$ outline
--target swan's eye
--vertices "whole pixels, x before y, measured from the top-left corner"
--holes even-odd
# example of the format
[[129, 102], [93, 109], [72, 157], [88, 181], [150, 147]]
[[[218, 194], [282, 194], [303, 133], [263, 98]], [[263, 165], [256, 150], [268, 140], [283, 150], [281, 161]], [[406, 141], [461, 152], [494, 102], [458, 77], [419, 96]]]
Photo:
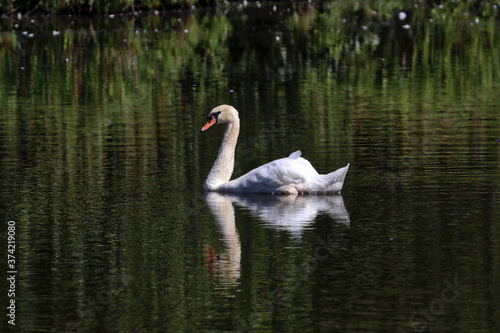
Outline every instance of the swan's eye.
[[213, 118], [216, 118], [214, 119], [218, 120], [218, 116], [221, 112], [220, 110], [219, 112], [215, 112], [210, 114], [207, 116], [207, 120], [209, 121]]

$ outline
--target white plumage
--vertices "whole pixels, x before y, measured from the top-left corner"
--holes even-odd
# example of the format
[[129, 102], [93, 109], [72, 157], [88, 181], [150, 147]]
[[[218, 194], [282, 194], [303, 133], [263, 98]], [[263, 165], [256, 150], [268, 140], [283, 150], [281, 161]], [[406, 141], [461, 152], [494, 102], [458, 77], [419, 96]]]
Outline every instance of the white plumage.
[[314, 194], [329, 194], [340, 193], [349, 165], [334, 172], [321, 176], [314, 168], [309, 161], [301, 157], [301, 150], [292, 153], [289, 157], [276, 160], [263, 165], [234, 180], [229, 181], [233, 170], [235, 149], [239, 132], [239, 121], [238, 112], [232, 106], [222, 105], [213, 109], [207, 117], [207, 123], [201, 130], [202, 132], [219, 123], [226, 123], [227, 126], [217, 158], [204, 183], [204, 190], [237, 193]]

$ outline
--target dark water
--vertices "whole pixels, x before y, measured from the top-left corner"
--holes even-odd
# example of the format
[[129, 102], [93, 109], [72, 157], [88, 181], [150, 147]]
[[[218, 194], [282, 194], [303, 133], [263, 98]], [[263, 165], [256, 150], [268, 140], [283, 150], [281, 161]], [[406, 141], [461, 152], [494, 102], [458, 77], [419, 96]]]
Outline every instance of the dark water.
[[[0, 206], [2, 218], [2, 327], [18, 332], [194, 332], [245, 331], [268, 332], [495, 332], [500, 330], [500, 94], [499, 24], [494, 16], [455, 12], [451, 16], [425, 8], [406, 8], [407, 17], [401, 21], [397, 12], [382, 8], [356, 9], [344, 3], [260, 5], [254, 3], [204, 10], [89, 18], [69, 17], [1, 18], [0, 43]], [[239, 109], [242, 127], [236, 154], [235, 176], [299, 149], [321, 174], [351, 164], [341, 196], [324, 197], [228, 196], [202, 193], [202, 183], [216, 157], [223, 131], [222, 125], [207, 133], [198, 133], [210, 109], [225, 102]], [[15, 297], [6, 297], [9, 289], [7, 259], [8, 221], [15, 221]], [[15, 327], [7, 323], [11, 298], [16, 301]]]

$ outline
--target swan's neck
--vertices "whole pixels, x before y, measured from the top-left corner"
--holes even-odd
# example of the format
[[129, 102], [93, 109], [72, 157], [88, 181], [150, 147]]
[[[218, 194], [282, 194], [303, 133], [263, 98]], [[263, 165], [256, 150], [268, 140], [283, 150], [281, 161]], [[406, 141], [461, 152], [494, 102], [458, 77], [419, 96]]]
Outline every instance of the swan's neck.
[[234, 167], [234, 163], [235, 149], [239, 133], [239, 118], [236, 121], [228, 124], [226, 128], [218, 154], [217, 158], [208, 175], [204, 183], [204, 190], [216, 190], [222, 184], [226, 183], [230, 180]]

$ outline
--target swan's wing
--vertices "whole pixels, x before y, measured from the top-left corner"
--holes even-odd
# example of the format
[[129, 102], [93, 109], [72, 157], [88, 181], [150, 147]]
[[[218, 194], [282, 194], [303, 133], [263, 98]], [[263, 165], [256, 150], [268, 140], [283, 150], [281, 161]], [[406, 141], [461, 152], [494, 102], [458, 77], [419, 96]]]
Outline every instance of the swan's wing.
[[270, 162], [255, 169], [242, 176], [223, 185], [224, 190], [238, 192], [273, 192], [278, 188], [285, 185], [306, 183], [309, 179], [317, 177], [319, 175], [310, 162], [300, 157], [300, 151], [291, 154], [290, 157], [280, 159]]

